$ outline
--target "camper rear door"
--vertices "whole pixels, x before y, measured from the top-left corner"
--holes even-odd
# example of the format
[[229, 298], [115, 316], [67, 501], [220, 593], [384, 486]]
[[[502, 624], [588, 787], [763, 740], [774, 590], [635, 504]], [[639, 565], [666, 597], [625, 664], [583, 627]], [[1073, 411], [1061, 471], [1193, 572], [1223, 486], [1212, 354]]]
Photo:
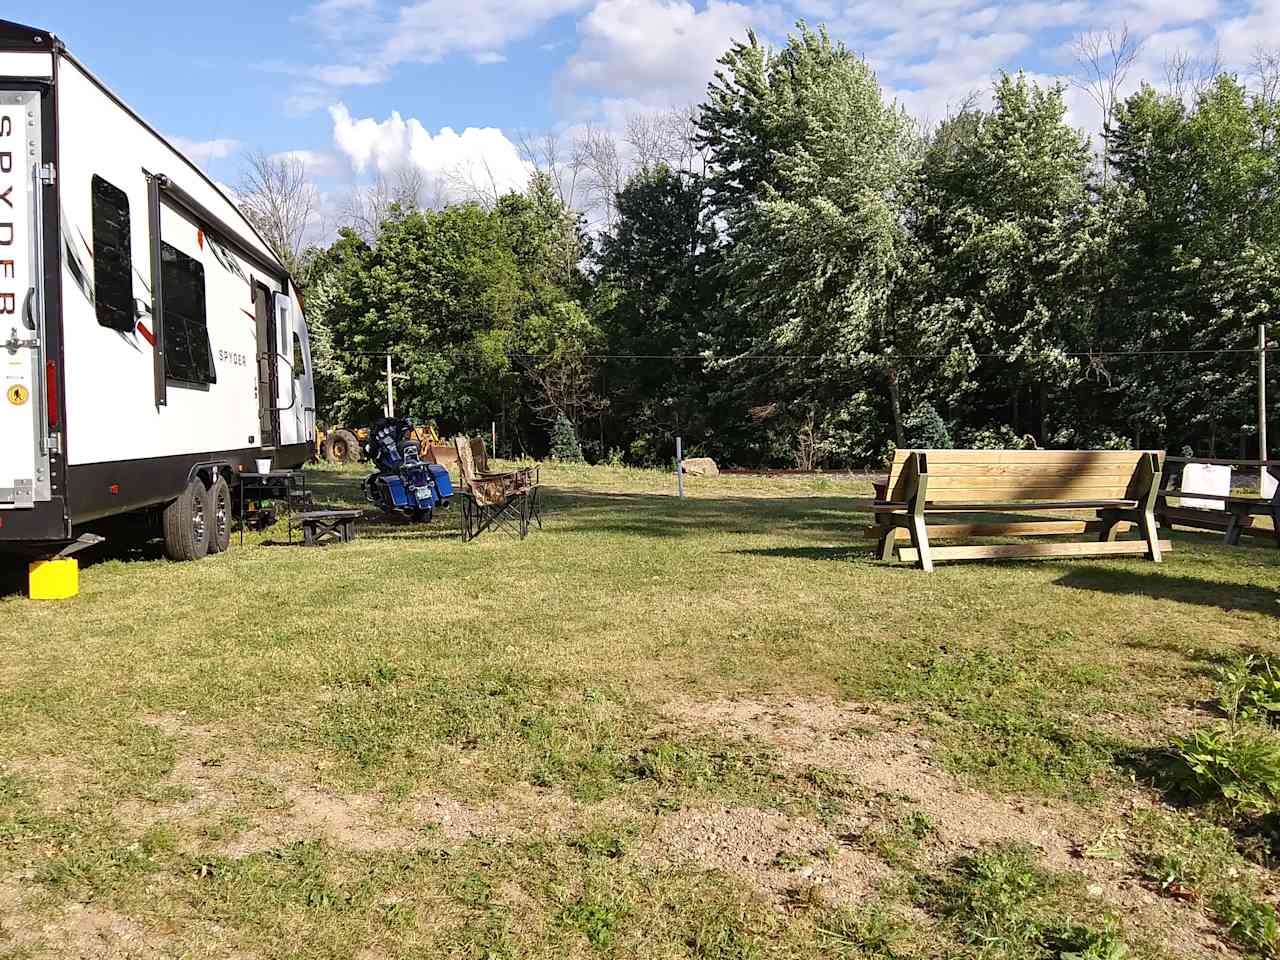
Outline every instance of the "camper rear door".
[[48, 454], [45, 445], [48, 424], [43, 351], [42, 255], [38, 218], [41, 184], [41, 111], [39, 94], [33, 91], [0, 91], [0, 509], [29, 509], [51, 498]]

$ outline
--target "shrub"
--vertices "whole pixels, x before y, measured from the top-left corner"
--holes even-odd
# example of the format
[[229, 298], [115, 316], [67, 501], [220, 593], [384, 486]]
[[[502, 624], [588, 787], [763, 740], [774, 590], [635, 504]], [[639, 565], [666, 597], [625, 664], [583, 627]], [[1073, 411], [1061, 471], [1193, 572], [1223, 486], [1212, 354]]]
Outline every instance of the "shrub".
[[1210, 907], [1216, 918], [1225, 926], [1230, 937], [1237, 943], [1263, 957], [1273, 958], [1280, 955], [1280, 921], [1274, 906], [1258, 900], [1239, 890], [1228, 890], [1215, 895], [1210, 902]]
[[1280, 797], [1280, 744], [1264, 732], [1235, 727], [1226, 728], [1202, 727], [1185, 737], [1174, 738], [1176, 757], [1174, 773], [1177, 784], [1194, 796], [1205, 801], [1223, 801], [1235, 814], [1264, 815], [1273, 812]]
[[554, 460], [569, 462], [583, 462], [582, 450], [573, 425], [564, 414], [559, 414], [552, 431], [550, 456]]
[[1218, 700], [1220, 708], [1233, 720], [1256, 720], [1273, 723], [1280, 719], [1280, 670], [1269, 656], [1250, 656], [1236, 659], [1218, 670]]
[[964, 447], [972, 449], [1022, 449], [1025, 445], [1023, 439], [1016, 434], [1011, 428], [1003, 424], [993, 424], [969, 433], [965, 440]]
[[903, 425], [905, 438], [909, 447], [925, 449], [949, 449], [952, 445], [951, 437], [941, 417], [930, 403], [926, 401], [917, 405], [904, 420]]

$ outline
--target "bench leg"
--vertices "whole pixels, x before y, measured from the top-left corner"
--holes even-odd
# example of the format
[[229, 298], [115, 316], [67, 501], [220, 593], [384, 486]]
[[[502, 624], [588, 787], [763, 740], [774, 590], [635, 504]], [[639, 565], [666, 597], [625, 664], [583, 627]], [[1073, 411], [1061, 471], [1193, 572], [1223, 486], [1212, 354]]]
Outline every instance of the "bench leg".
[[315, 535], [315, 528], [312, 524], [308, 523], [303, 525], [303, 540], [304, 546], [314, 546], [316, 542]]
[[1239, 544], [1242, 532], [1242, 527], [1239, 514], [1236, 510], [1231, 510], [1231, 514], [1229, 519], [1224, 538], [1225, 545], [1235, 546]]
[[877, 543], [876, 551], [879, 560], [887, 562], [896, 560], [898, 556], [897, 549], [897, 527], [880, 522], [881, 531]]
[[1098, 518], [1103, 525], [1099, 533], [1098, 542], [1112, 542], [1116, 540], [1119, 532], [1119, 528], [1120, 518], [1110, 511], [1099, 511]]
[[1157, 563], [1162, 562], [1162, 554], [1159, 542], [1158, 527], [1153, 512], [1149, 510], [1140, 511], [1138, 516], [1140, 531], [1147, 543], [1149, 559]]
[[927, 525], [922, 515], [915, 515], [910, 518], [910, 531], [912, 543], [918, 552], [919, 568], [929, 573], [934, 569], [929, 546]]

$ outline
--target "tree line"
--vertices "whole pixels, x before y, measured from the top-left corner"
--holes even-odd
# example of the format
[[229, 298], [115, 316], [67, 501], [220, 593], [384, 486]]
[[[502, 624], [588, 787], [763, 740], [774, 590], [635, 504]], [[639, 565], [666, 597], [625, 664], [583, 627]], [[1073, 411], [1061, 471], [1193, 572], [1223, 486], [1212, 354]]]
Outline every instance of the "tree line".
[[1249, 78], [1175, 58], [1163, 84], [1144, 83], [1129, 97], [1117, 95], [1135, 49], [1125, 34], [1078, 48], [1092, 69], [1085, 82], [1105, 118], [1096, 139], [1068, 123], [1063, 87], [1004, 73], [994, 83], [989, 108], [967, 103], [928, 128], [887, 97], [867, 63], [822, 30], [800, 25], [779, 49], [752, 35], [728, 48], [701, 104], [691, 110], [632, 120], [620, 139], [590, 128], [566, 151], [553, 136], [525, 145], [534, 170], [525, 191], [452, 203], [423, 202], [421, 185], [374, 184], [329, 247], [303, 250], [258, 184], [246, 191], [246, 206], [304, 283], [323, 422], [360, 423], [380, 414], [386, 353], [391, 354], [406, 412], [450, 431], [498, 425], [501, 452], [542, 454], [568, 423], [587, 458], [650, 465], [669, 461], [678, 434], [688, 451], [738, 465], [852, 466], [879, 463], [894, 446], [1097, 448], [1137, 446], [1246, 457], [1256, 453], [1256, 325], [1272, 320], [1280, 290], [1280, 93], [1275, 58], [1262, 55]]

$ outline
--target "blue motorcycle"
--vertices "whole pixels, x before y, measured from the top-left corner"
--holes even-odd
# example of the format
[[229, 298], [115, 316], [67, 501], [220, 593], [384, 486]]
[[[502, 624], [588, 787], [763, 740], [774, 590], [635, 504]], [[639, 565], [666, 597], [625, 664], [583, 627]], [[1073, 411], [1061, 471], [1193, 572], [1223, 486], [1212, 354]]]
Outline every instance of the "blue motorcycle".
[[411, 437], [414, 425], [408, 417], [381, 418], [371, 428], [363, 449], [378, 470], [362, 482], [366, 499], [388, 513], [399, 513], [417, 522], [430, 522], [435, 509], [448, 506], [453, 490], [448, 471], [439, 465], [422, 461], [419, 443]]

